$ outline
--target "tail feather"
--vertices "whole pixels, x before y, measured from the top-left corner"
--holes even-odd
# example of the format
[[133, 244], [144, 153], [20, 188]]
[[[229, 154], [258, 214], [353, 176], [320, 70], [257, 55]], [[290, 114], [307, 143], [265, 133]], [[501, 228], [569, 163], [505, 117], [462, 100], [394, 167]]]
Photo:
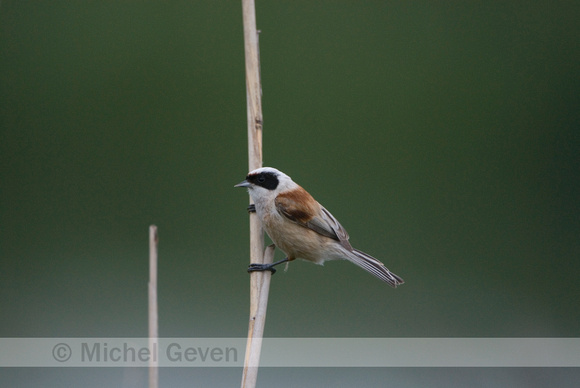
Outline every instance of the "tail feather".
[[347, 256], [347, 259], [358, 266], [395, 288], [399, 285], [404, 283], [403, 279], [397, 275], [391, 272], [385, 267], [383, 263], [371, 256], [363, 252], [353, 248], [352, 254]]

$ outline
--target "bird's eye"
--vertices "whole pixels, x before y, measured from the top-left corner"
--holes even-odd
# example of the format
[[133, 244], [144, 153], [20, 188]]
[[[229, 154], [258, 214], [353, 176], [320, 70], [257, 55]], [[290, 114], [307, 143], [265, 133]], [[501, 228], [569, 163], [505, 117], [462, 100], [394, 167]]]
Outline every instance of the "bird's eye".
[[260, 175], [257, 179], [257, 180], [259, 183], [263, 183], [267, 180], [266, 179], [265, 177], [261, 175], [261, 177]]

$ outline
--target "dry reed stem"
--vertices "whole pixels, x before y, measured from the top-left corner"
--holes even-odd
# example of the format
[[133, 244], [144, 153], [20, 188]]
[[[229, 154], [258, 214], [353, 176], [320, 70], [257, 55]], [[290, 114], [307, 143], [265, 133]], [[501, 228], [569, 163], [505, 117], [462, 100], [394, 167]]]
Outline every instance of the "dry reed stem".
[[[158, 347], [154, 345], [158, 340], [158, 316], [157, 293], [157, 271], [158, 249], [158, 239], [157, 228], [154, 224], [149, 227], [149, 269], [150, 277], [148, 287], [149, 311], [148, 310], [149, 324], [149, 346], [150, 352]], [[158, 362], [156, 357], [151, 357], [149, 361], [149, 388], [158, 388]]]
[[[260, 288], [259, 300], [255, 315], [250, 317], [250, 330], [247, 341], [243, 375], [241, 388], [252, 388], [256, 386], [264, 330], [266, 317], [270, 283], [272, 274], [270, 271], [259, 272], [263, 275], [263, 281]], [[264, 263], [272, 263], [274, 258], [275, 246], [272, 244], [265, 249], [264, 256]]]
[[[260, 68], [259, 59], [258, 32], [256, 26], [255, 4], [254, 0], [242, 0], [244, 36], [247, 109], [248, 150], [249, 171], [262, 167], [262, 127], [263, 119], [262, 114]], [[269, 289], [269, 279], [272, 273], [252, 272], [250, 276], [250, 315], [244, 371], [241, 384], [242, 388], [255, 388], [261, 348], [261, 342], [266, 314], [266, 306], [262, 305], [263, 313], [259, 306], [267, 302]], [[264, 234], [256, 213], [251, 213], [250, 218], [250, 263], [264, 263]], [[268, 283], [266, 288], [264, 282]]]

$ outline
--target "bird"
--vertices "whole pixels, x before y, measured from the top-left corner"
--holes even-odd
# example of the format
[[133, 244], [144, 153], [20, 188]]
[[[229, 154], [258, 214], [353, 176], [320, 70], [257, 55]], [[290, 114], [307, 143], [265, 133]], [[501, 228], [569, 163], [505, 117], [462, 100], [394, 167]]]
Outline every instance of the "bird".
[[248, 211], [256, 213], [263, 228], [275, 245], [286, 254], [286, 258], [271, 264], [263, 264], [251, 263], [247, 272], [270, 270], [274, 274], [274, 266], [297, 259], [309, 261], [321, 265], [328, 260], [348, 260], [395, 288], [405, 282], [402, 278], [388, 270], [382, 262], [371, 256], [352, 247], [349, 241], [349, 234], [332, 214], [312, 197], [306, 190], [296, 183], [286, 174], [272, 167], [262, 167], [249, 172], [244, 180], [233, 187], [247, 188], [253, 203], [248, 207]]

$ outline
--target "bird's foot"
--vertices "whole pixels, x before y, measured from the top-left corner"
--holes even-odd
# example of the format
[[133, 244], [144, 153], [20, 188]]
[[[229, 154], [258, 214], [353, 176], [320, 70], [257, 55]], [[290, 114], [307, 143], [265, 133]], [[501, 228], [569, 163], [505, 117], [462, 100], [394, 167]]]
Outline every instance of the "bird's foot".
[[248, 270], [247, 268], [248, 273], [259, 271], [271, 271], [272, 275], [276, 272], [276, 269], [274, 268], [274, 264], [263, 264], [253, 263], [249, 265]]
[[250, 204], [247, 208], [248, 213], [255, 213], [256, 211], [255, 204]]
[[276, 272], [275, 266], [285, 262], [291, 261], [287, 258], [284, 259], [270, 264], [266, 264], [252, 263], [250, 264], [247, 270], [249, 273], [259, 271], [271, 271], [272, 275]]

